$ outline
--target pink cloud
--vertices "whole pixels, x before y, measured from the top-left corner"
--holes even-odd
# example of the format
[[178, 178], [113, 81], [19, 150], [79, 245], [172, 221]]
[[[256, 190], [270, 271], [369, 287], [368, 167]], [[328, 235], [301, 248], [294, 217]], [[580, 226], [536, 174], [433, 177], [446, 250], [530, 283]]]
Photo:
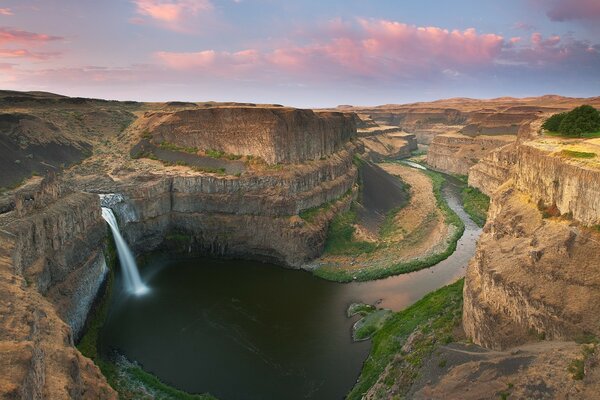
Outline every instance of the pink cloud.
[[561, 37], [556, 35], [545, 37], [541, 33], [536, 32], [531, 35], [529, 42], [517, 47], [506, 48], [499, 62], [534, 67], [575, 70], [584, 65], [600, 68], [600, 45], [594, 45], [586, 41], [576, 40], [569, 36], [565, 37]]
[[187, 23], [188, 19], [213, 10], [213, 6], [210, 0], [133, 0], [138, 16], [131, 19], [130, 22], [139, 24], [145, 23], [148, 18], [162, 27], [176, 31], [186, 31], [190, 29]]
[[156, 57], [168, 67], [183, 70], [195, 70], [220, 75], [246, 72], [253, 69], [258, 73], [265, 71], [276, 71], [280, 73], [327, 76], [352, 75], [370, 78], [376, 77], [421, 75], [433, 71], [439, 73], [449, 69], [455, 70], [468, 69], [478, 65], [492, 63], [502, 50], [504, 43], [503, 37], [495, 34], [479, 34], [473, 29], [451, 31], [436, 27], [422, 27], [384, 20], [358, 19], [353, 25], [335, 19], [327, 31], [332, 37], [305, 45], [291, 45], [260, 51], [255, 49], [232, 53], [209, 50], [187, 53], [158, 52]]
[[0, 49], [0, 58], [18, 58], [38, 60], [46, 60], [53, 57], [60, 55], [60, 53], [56, 52], [32, 52], [28, 50], [24, 49]]
[[553, 0], [551, 1], [547, 0], [544, 2], [549, 3], [550, 8], [547, 13], [549, 18], [554, 21], [581, 20], [600, 21], [600, 1], [596, 0]]
[[62, 37], [46, 35], [47, 34], [40, 34], [17, 29], [7, 28], [0, 27], [0, 44], [11, 43], [45, 43], [45, 42], [62, 40]]
[[0, 15], [9, 16], [10, 16], [14, 15], [11, 9], [7, 8], [0, 8]]

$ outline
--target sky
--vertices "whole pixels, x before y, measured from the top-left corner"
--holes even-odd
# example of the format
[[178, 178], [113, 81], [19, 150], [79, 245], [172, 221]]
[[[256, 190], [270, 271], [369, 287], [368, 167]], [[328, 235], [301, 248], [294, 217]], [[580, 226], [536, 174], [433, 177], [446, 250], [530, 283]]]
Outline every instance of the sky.
[[232, 101], [282, 104], [301, 107], [329, 107], [341, 104], [370, 105], [423, 101], [454, 97], [491, 98], [505, 96], [523, 97], [550, 94], [583, 97], [600, 96], [600, 0], [306, 0], [300, 1], [250, 0], [0, 0], [0, 89], [48, 91], [73, 96], [145, 101]]

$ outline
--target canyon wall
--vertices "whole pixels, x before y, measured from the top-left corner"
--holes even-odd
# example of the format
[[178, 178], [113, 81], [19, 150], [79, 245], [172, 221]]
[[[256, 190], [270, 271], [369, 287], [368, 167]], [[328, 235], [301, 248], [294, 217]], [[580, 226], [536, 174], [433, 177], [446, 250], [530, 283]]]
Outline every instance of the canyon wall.
[[510, 178], [511, 170], [516, 163], [517, 157], [517, 148], [516, 143], [511, 143], [495, 149], [494, 149], [468, 170], [468, 185], [476, 188], [489, 197], [505, 182]]
[[217, 107], [169, 112], [159, 112], [147, 113], [139, 122], [139, 128], [152, 136], [152, 141], [157, 143], [166, 142], [187, 147], [193, 147], [203, 150], [215, 150], [237, 155], [250, 155], [260, 157], [270, 164], [283, 163], [295, 163], [322, 158], [330, 155], [342, 148], [346, 142], [356, 134], [357, 117], [353, 114], [347, 114], [339, 112], [320, 112], [280, 107], [263, 108], [251, 107]]
[[36, 192], [17, 195], [14, 209], [0, 215], [0, 233], [2, 241], [0, 260], [0, 367], [4, 372], [0, 378], [0, 393], [7, 398], [65, 398], [114, 399], [116, 395], [92, 361], [82, 356], [74, 347], [74, 335], [80, 335], [91, 306], [107, 272], [103, 251], [107, 229], [100, 215], [98, 196], [64, 191], [57, 182], [44, 181]]
[[493, 150], [506, 145], [516, 140], [516, 136], [508, 135], [500, 136], [492, 136], [482, 135], [473, 137], [464, 135], [458, 133], [450, 134], [437, 135], [433, 140], [429, 148], [427, 156], [427, 163], [435, 169], [455, 174], [466, 175], [469, 173], [469, 169], [476, 164]]
[[[500, 349], [542, 338], [553, 340], [572, 340], [591, 335], [600, 335], [597, 311], [600, 307], [600, 234], [597, 229], [585, 227], [600, 223], [600, 209], [598, 205], [600, 190], [600, 165], [596, 160], [600, 153], [597, 141], [540, 139], [521, 143], [516, 150], [516, 162], [510, 174], [510, 179], [494, 192], [485, 230], [479, 241], [476, 255], [469, 265], [465, 282], [463, 320], [465, 332], [475, 343], [491, 348]], [[587, 159], [570, 158], [562, 152], [569, 148], [593, 152], [597, 156]]]
[[403, 132], [395, 127], [372, 127], [368, 129], [358, 130], [360, 144], [364, 145], [364, 152], [366, 157], [373, 161], [377, 162], [386, 159], [394, 159], [410, 157], [413, 151], [418, 150], [417, 141], [415, 135], [410, 134]]
[[345, 198], [339, 206], [347, 206], [351, 198], [350, 193], [356, 181], [357, 170], [353, 163], [354, 146], [349, 144], [345, 148], [326, 159], [313, 162], [294, 169], [257, 175], [227, 176], [203, 175], [190, 176], [170, 175], [141, 176], [117, 189], [126, 196], [124, 201], [114, 206], [126, 238], [138, 253], [155, 249], [162, 245], [165, 237], [184, 238], [186, 249], [190, 252], [223, 256], [254, 258], [276, 262], [291, 266], [297, 266], [319, 255], [323, 248], [328, 224], [334, 214], [325, 212], [326, 218], [309, 223], [297, 216], [303, 211]]
[[[547, 139], [527, 142], [518, 147], [517, 161], [515, 167], [515, 184], [516, 188], [529, 194], [535, 203], [540, 202], [546, 206], [556, 206], [561, 214], [571, 214], [574, 219], [586, 225], [600, 225], [600, 161], [597, 160], [600, 154], [600, 139], [589, 140], [582, 143], [576, 140], [571, 141], [571, 146], [563, 139]], [[564, 151], [582, 152], [582, 154], [597, 154], [591, 159], [573, 157]]]

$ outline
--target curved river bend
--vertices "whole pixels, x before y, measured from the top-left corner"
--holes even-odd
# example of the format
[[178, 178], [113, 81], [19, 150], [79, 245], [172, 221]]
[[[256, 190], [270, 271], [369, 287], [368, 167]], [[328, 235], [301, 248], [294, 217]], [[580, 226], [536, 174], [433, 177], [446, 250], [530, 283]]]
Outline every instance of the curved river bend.
[[[100, 339], [100, 349], [105, 352], [116, 351], [137, 362], [168, 384], [191, 393], [210, 393], [221, 400], [253, 399], [342, 399], [353, 386], [370, 349], [370, 342], [352, 343], [351, 328], [354, 321], [345, 315], [348, 306], [353, 302], [378, 303], [380, 307], [400, 310], [415, 302], [428, 293], [453, 282], [464, 274], [467, 263], [474, 253], [480, 230], [468, 217], [460, 205], [460, 192], [451, 179], [444, 189], [444, 195], [449, 205], [465, 223], [465, 233], [458, 243], [456, 252], [447, 259], [428, 269], [375, 281], [340, 284], [319, 279], [309, 273], [256, 262], [202, 258], [179, 261], [156, 260], [143, 270], [143, 279], [151, 289], [151, 294], [141, 297], [116, 294]], [[119, 290], [119, 279], [114, 292]]]

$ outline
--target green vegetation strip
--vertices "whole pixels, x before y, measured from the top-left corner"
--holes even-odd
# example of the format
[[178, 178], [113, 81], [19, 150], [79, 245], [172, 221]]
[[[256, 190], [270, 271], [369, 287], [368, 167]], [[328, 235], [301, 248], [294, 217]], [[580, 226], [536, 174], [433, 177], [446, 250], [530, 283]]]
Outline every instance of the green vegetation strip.
[[[390, 398], [389, 388], [398, 384], [400, 393], [394, 393], [398, 398], [402, 398], [416, 379], [424, 360], [432, 354], [437, 346], [449, 343], [455, 340], [452, 335], [454, 328], [460, 324], [462, 312], [462, 297], [463, 279], [451, 285], [447, 286], [429, 294], [415, 304], [400, 312], [394, 313], [388, 318], [380, 329], [373, 334], [371, 352], [364, 365], [357, 383], [348, 396], [348, 400], [361, 399], [379, 380], [381, 384], [372, 398]], [[418, 338], [412, 341], [410, 352], [404, 355], [401, 349], [410, 335], [418, 330]]]
[[[353, 237], [355, 230], [354, 224], [356, 221], [357, 215], [353, 205], [350, 210], [340, 213], [334, 218], [330, 224], [327, 239], [325, 246], [325, 253], [332, 255], [358, 255], [366, 253], [371, 253], [377, 249], [377, 243], [362, 241], [354, 241]], [[320, 277], [319, 273], [323, 269], [318, 269], [314, 272]]]
[[318, 206], [307, 209], [299, 213], [299, 217], [308, 222], [312, 223], [316, 220], [318, 216], [330, 210], [335, 203], [345, 199], [352, 195], [352, 189], [349, 189], [348, 191], [338, 198], [329, 201], [325, 203]]
[[[456, 249], [458, 240], [462, 237], [465, 227], [461, 219], [448, 205], [442, 196], [442, 189], [445, 179], [442, 174], [432, 171], [422, 171], [431, 178], [433, 185], [433, 190], [437, 205], [444, 216], [445, 223], [456, 228], [445, 251], [422, 258], [395, 264], [382, 268], [366, 268], [359, 270], [346, 270], [325, 268], [321, 267], [314, 270], [314, 274], [321, 278], [337, 282], [364, 281], [380, 279], [395, 275], [411, 272], [430, 267], [448, 258]], [[358, 255], [375, 251], [378, 245], [370, 242], [353, 242], [352, 237], [355, 229], [353, 225], [357, 214], [351, 210], [338, 215], [331, 223], [325, 249], [325, 254], [338, 255]]]
[[477, 189], [472, 187], [467, 187], [462, 190], [462, 196], [463, 208], [475, 223], [481, 228], [485, 224], [490, 203], [490, 198], [486, 195]]
[[91, 359], [98, 366], [112, 388], [119, 392], [119, 398], [127, 400], [142, 399], [177, 400], [214, 400], [215, 398], [207, 394], [191, 394], [181, 391], [163, 383], [155, 376], [145, 371], [136, 364], [126, 361], [122, 356], [117, 360], [109, 360], [98, 353], [98, 339], [103, 325], [107, 317], [111, 302], [115, 267], [117, 263], [116, 251], [113, 239], [107, 239], [106, 247], [107, 263], [109, 267], [109, 273], [104, 293], [91, 312], [91, 317], [88, 323], [87, 330], [77, 346], [78, 350], [85, 356]]
[[589, 159], [594, 158], [596, 157], [596, 153], [584, 152], [569, 150], [561, 150], [560, 155], [565, 157], [572, 158], [576, 158]]

